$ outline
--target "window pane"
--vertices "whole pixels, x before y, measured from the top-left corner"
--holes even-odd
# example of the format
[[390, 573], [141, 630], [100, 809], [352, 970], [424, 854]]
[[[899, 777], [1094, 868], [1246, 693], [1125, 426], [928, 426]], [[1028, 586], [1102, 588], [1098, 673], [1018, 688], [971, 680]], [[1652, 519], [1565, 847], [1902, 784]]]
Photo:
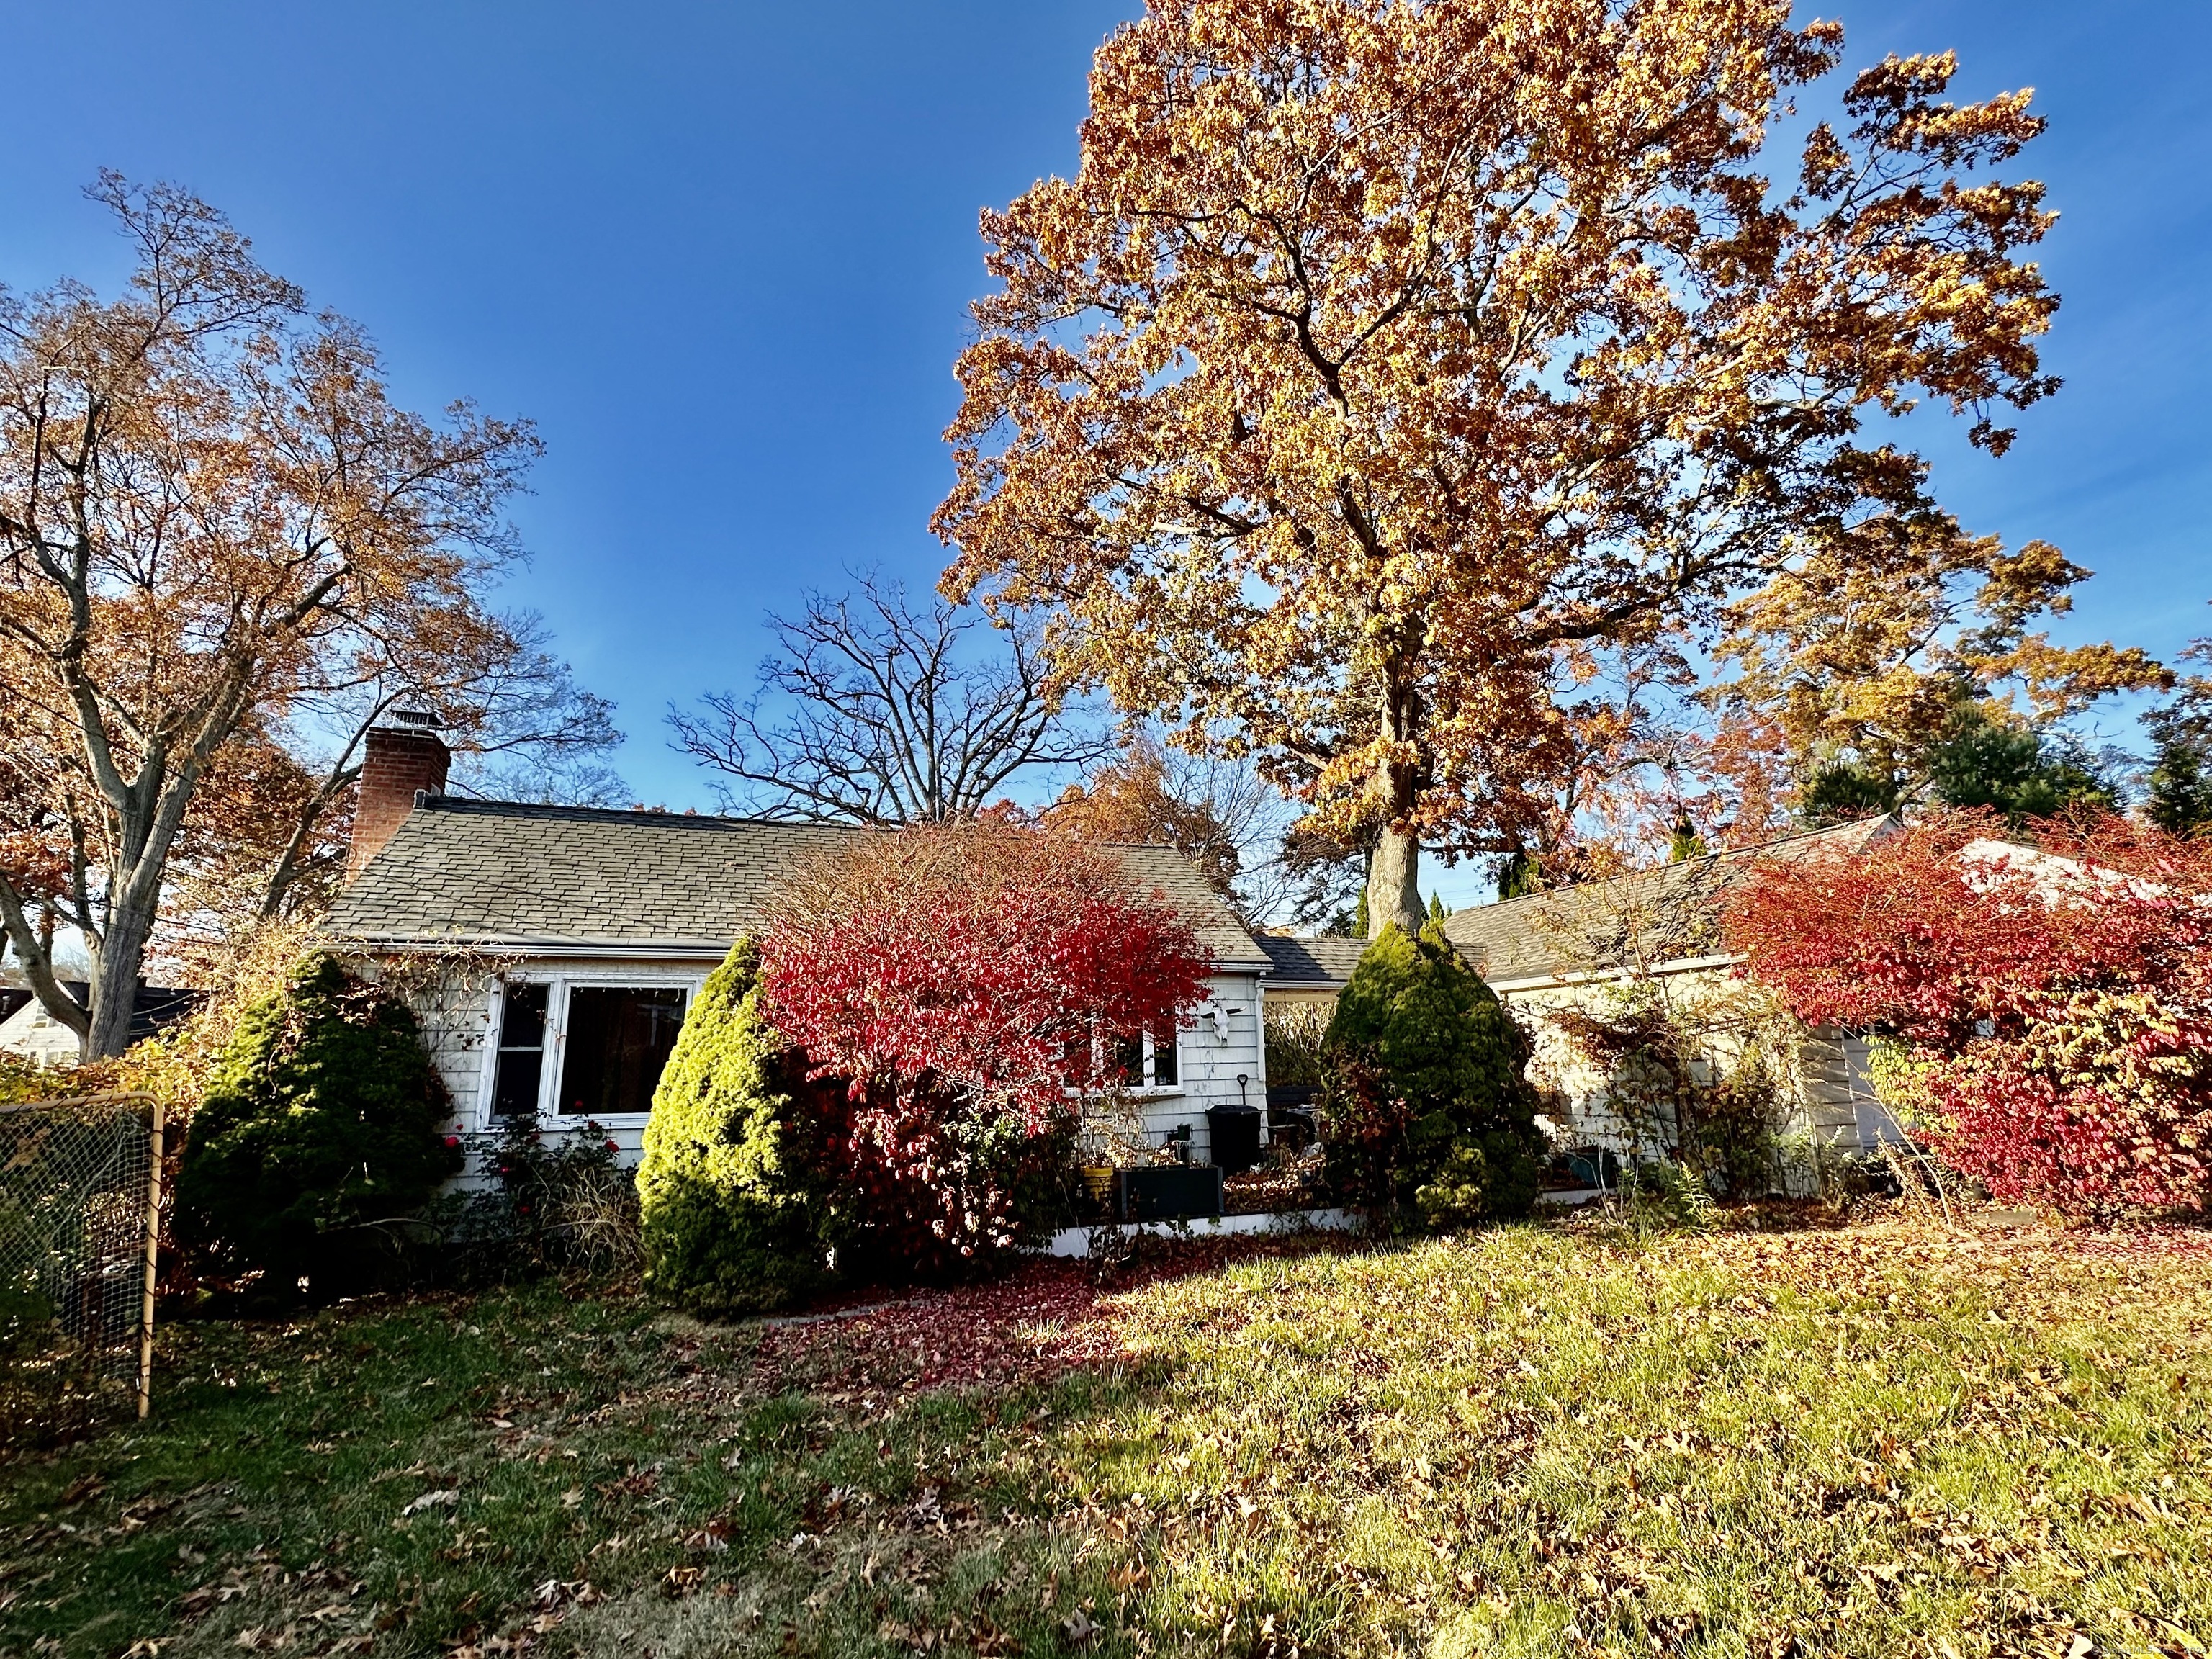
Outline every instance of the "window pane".
[[548, 989], [547, 985], [515, 983], [503, 988], [491, 1109], [494, 1116], [535, 1116], [538, 1110]]
[[500, 1048], [542, 1048], [549, 988], [544, 984], [511, 983], [503, 988]]
[[684, 1014], [685, 992], [678, 988], [633, 988], [579, 987], [569, 991], [566, 1044], [558, 1109], [565, 1115], [603, 1117], [648, 1112], [654, 1088], [672, 1048]]
[[1141, 1037], [1127, 1036], [1115, 1039], [1109, 1072], [1109, 1077], [1133, 1087], [1140, 1087], [1145, 1084]]
[[542, 1050], [501, 1050], [496, 1062], [492, 1113], [496, 1116], [536, 1116], [539, 1109], [539, 1087], [543, 1065]]
[[1179, 1083], [1178, 1031], [1171, 1026], [1154, 1035], [1152, 1042], [1153, 1082], [1159, 1086], [1174, 1086]]

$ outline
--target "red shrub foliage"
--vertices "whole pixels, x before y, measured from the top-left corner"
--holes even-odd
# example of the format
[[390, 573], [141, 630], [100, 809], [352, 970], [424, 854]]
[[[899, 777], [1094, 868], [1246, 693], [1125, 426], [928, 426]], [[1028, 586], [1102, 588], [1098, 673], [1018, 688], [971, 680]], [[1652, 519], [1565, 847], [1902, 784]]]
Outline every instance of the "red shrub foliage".
[[805, 1051], [815, 1076], [848, 1080], [850, 1177], [870, 1193], [872, 1209], [942, 1251], [964, 1258], [1015, 1242], [1024, 1149], [1065, 1125], [1069, 1090], [1094, 1090], [1108, 1081], [1118, 1036], [1173, 1030], [1203, 997], [1211, 960], [1188, 922], [1164, 895], [1137, 891], [1115, 854], [1036, 830], [1001, 823], [917, 826], [859, 837], [794, 885], [762, 939], [762, 981], [780, 1033]]
[[1762, 863], [1733, 896], [1724, 923], [1732, 949], [1806, 1023], [1883, 1032], [1910, 1048], [1927, 1135], [1942, 1157], [2007, 1201], [2037, 1200], [2071, 1212], [2098, 1215], [2130, 1206], [2203, 1209], [2212, 1194], [2212, 841], [2183, 839], [2114, 816], [2045, 825], [2034, 848], [2008, 845], [1994, 813], [1941, 811], [1852, 854]]

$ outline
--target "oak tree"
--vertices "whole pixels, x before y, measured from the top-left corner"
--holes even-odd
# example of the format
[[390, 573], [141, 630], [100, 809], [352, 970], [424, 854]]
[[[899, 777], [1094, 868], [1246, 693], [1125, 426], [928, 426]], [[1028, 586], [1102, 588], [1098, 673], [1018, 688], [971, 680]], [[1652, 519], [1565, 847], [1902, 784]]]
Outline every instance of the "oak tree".
[[1856, 76], [1777, 184], [1770, 142], [1796, 94], [1841, 64], [1838, 25], [1790, 26], [1787, 0], [1154, 0], [1097, 52], [1076, 176], [1047, 179], [981, 222], [996, 290], [975, 307], [979, 337], [960, 356], [956, 483], [934, 522], [956, 550], [946, 593], [1049, 612], [1054, 672], [1169, 722], [1182, 741], [1251, 751], [1346, 844], [1375, 844], [1370, 925], [1418, 927], [1417, 850], [1500, 851], [1522, 838], [1576, 752], [1583, 691], [1623, 663], [1691, 660], [1753, 594], [1900, 558], [1942, 520], [1918, 458], [1864, 431], [1866, 419], [1931, 398], [1970, 417], [1974, 443], [2000, 452], [2011, 437], [1993, 412], [2046, 394], [2035, 348], [2057, 304], [2027, 252], [2051, 223], [2037, 185], [1990, 177], [2039, 130], [2025, 93], [1954, 104], [1949, 56], [1888, 59]]

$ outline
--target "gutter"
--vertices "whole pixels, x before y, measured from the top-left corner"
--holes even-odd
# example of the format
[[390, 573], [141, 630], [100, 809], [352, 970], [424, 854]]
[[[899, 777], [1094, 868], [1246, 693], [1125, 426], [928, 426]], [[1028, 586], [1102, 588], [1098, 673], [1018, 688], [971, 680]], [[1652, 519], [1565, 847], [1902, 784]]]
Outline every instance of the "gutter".
[[[1642, 976], [1644, 969], [1619, 969], [1528, 976], [1508, 980], [1486, 981], [1497, 994], [1620, 981]], [[1674, 959], [1656, 964], [1649, 972], [1653, 975], [1668, 975], [1735, 966], [1742, 959], [1735, 954], [1718, 954], [1696, 957]]]
[[[617, 940], [588, 941], [442, 936], [430, 939], [326, 935], [322, 943], [332, 949], [364, 954], [399, 953], [433, 956], [489, 955], [568, 959], [614, 957], [634, 960], [720, 961], [732, 947], [733, 942], [694, 941], [644, 944]], [[1272, 969], [1272, 963], [1214, 957], [1210, 963], [1211, 971], [1264, 979]]]

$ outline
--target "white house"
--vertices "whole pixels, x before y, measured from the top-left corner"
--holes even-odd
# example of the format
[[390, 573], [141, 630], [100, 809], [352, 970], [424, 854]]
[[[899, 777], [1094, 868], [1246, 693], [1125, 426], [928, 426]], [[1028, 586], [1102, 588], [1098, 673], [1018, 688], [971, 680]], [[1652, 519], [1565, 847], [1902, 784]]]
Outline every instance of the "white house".
[[[76, 1066], [82, 1056], [82, 1043], [75, 1030], [53, 1016], [36, 996], [26, 991], [0, 991], [0, 1051], [30, 1061], [43, 1069]], [[134, 1043], [188, 1016], [200, 1003], [200, 992], [148, 985], [142, 981], [137, 987], [129, 1040]], [[90, 987], [82, 981], [64, 981], [61, 987], [81, 1007], [89, 1006]]]
[[[1640, 979], [1712, 1033], [1707, 1064], [1721, 1071], [1733, 1061], [1730, 1004], [1741, 1004], [1747, 990], [1720, 933], [1721, 916], [1729, 891], [1762, 862], [1850, 855], [1896, 828], [1895, 818], [1886, 815], [1673, 864], [1654, 870], [1460, 910], [1444, 921], [1444, 933], [1533, 1035], [1536, 1048], [1530, 1073], [1553, 1091], [1561, 1141], [1626, 1151], [1645, 1139], [1650, 1127], [1631, 1124], [1615, 1107], [1608, 1080], [1580, 1058], [1556, 1016], [1567, 1008], [1602, 1011], [1617, 991]], [[1790, 1128], [1836, 1152], [1866, 1152], [1900, 1136], [1899, 1127], [1875, 1097], [1869, 1075], [1869, 1046], [1862, 1035], [1799, 1029], [1795, 1032], [1796, 1087]]]
[[[368, 740], [349, 882], [326, 926], [335, 942], [401, 973], [454, 1103], [457, 1131], [485, 1133], [520, 1117], [553, 1131], [599, 1122], [628, 1157], [636, 1157], [654, 1088], [694, 994], [738, 937], [759, 923], [778, 888], [809, 860], [868, 830], [724, 817], [495, 802], [444, 795], [447, 753], [434, 734], [418, 726], [372, 732]], [[1266, 1102], [1260, 989], [1271, 962], [1187, 859], [1169, 848], [1115, 848], [1136, 886], [1174, 902], [1213, 956], [1208, 999], [1193, 1024], [1170, 1036], [1144, 1039], [1144, 1082], [1133, 1093], [1146, 1135], [1163, 1142], [1188, 1125], [1194, 1159], [1208, 1157], [1207, 1108]]]

